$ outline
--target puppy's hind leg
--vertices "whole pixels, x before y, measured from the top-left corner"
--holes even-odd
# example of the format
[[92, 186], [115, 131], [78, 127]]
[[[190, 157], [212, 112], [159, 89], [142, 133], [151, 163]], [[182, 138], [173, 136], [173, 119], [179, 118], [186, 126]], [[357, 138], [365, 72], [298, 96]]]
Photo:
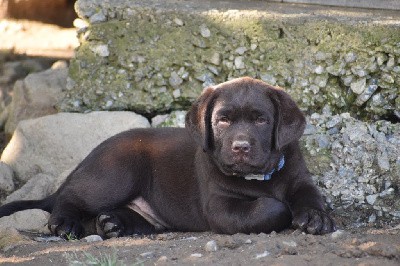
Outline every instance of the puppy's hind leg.
[[108, 238], [126, 236], [137, 234], [142, 235], [155, 233], [157, 232], [156, 228], [140, 215], [136, 212], [127, 207], [116, 209], [111, 211], [103, 212], [98, 215], [96, 219], [96, 227], [97, 233], [104, 238]]

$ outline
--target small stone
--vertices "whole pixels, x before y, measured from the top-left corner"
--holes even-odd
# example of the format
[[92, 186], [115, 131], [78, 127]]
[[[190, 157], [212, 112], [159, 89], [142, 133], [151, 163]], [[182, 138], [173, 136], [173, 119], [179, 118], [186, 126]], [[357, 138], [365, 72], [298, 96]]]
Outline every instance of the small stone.
[[376, 218], [376, 214], [371, 214], [373, 215], [370, 215], [368, 219], [368, 223], [375, 223], [377, 216]]
[[209, 62], [215, 65], [220, 65], [221, 60], [220, 62], [221, 55], [217, 52], [213, 53], [213, 54], [209, 60]]
[[258, 254], [256, 255], [256, 259], [258, 259], [266, 257], [270, 255], [271, 254], [267, 251], [262, 252], [264, 253]]
[[83, 237], [83, 241], [90, 242], [94, 242], [103, 241], [102, 237], [98, 235], [90, 235], [88, 236], [84, 238]]
[[282, 241], [282, 244], [289, 247], [297, 247], [297, 243], [295, 241], [291, 240], [289, 241]]
[[326, 127], [328, 128], [332, 128], [334, 127], [341, 122], [341, 117], [336, 115], [337, 116], [333, 116], [331, 120], [326, 123]]
[[251, 44], [250, 49], [253, 51], [257, 49], [258, 45], [256, 44]]
[[248, 239], [243, 243], [248, 244], [252, 244], [252, 240]]
[[110, 53], [109, 52], [108, 45], [104, 44], [98, 44], [100, 45], [95, 45], [90, 47], [90, 50], [96, 54], [102, 57], [108, 57]]
[[50, 236], [48, 237], [36, 237], [35, 236], [34, 241], [41, 242], [59, 242], [64, 241], [66, 240], [60, 237], [54, 236]]
[[143, 257], [148, 258], [152, 258], [154, 256], [154, 252], [143, 252], [145, 253], [141, 253], [140, 256]]
[[243, 56], [239, 56], [237, 57], [236, 57], [234, 61], [235, 67], [237, 69], [244, 69], [245, 67], [245, 65], [243, 59], [244, 59]]
[[100, 11], [99, 12], [93, 15], [89, 18], [89, 22], [92, 24], [98, 23], [106, 21], [106, 16], [102, 13], [104, 12]]
[[175, 98], [179, 98], [181, 96], [181, 92], [180, 89], [175, 89], [172, 94], [173, 94], [174, 99]]
[[350, 86], [351, 90], [355, 93], [357, 94], [361, 94], [366, 88], [366, 78], [361, 78], [363, 79], [360, 79], [351, 83]]
[[261, 80], [262, 80], [267, 83], [271, 85], [275, 85], [277, 81], [275, 77], [272, 75], [268, 73], [261, 73], [260, 76]]
[[209, 252], [214, 252], [218, 250], [218, 248], [217, 244], [215, 240], [210, 240], [212, 241], [208, 241], [205, 246], [205, 250]]
[[163, 262], [167, 262], [168, 261], [168, 257], [166, 256], [161, 256], [157, 261], [158, 263]]
[[355, 61], [356, 61], [357, 57], [355, 53], [351, 52], [350, 52], [346, 54], [344, 58], [345, 62], [347, 63], [351, 63]]
[[325, 70], [323, 66], [320, 65], [316, 67], [314, 71], [316, 74], [322, 74], [324, 71]]
[[373, 205], [375, 202], [378, 196], [378, 194], [372, 194], [374, 195], [370, 195], [366, 196], [366, 200], [368, 204]]
[[384, 73], [383, 75], [382, 73], [381, 79], [386, 82], [392, 84], [394, 83], [394, 78], [390, 75], [386, 73]]
[[240, 47], [236, 49], [235, 52], [240, 55], [243, 55], [248, 49], [245, 47]]
[[201, 36], [205, 38], [209, 38], [211, 35], [211, 33], [207, 26], [204, 24], [203, 23], [200, 27], [200, 32]]
[[197, 258], [201, 258], [203, 255], [200, 253], [194, 253], [190, 255], [190, 257]]
[[376, 85], [370, 85], [357, 97], [355, 103], [357, 106], [361, 106], [366, 102], [368, 101], [378, 88], [378, 86]]
[[387, 152], [383, 152], [379, 157], [378, 155], [378, 165], [381, 171], [385, 172], [390, 170], [390, 164]]
[[174, 18], [174, 20], [173, 20], [175, 24], [179, 26], [183, 26], [184, 24], [182, 20], [178, 18]]
[[327, 57], [326, 53], [319, 51], [315, 54], [315, 57], [318, 62], [319, 61], [324, 61], [328, 58]]
[[331, 234], [331, 238], [333, 239], [337, 239], [343, 236], [344, 235], [344, 231], [342, 230], [338, 230], [336, 231]]
[[183, 80], [174, 70], [171, 74], [171, 76], [169, 78], [169, 82], [172, 87], [176, 87], [180, 85], [181, 83], [182, 85]]

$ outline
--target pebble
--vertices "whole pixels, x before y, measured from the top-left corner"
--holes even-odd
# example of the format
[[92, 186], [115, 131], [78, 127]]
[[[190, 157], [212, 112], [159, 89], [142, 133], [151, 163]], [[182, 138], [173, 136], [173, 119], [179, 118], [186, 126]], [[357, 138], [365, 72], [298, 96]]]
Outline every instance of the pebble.
[[248, 49], [245, 47], [240, 47], [236, 49], [235, 52], [240, 55], [243, 55]]
[[200, 253], [194, 253], [190, 255], [190, 257], [197, 258], [201, 258], [203, 255]]
[[90, 242], [94, 242], [103, 241], [102, 237], [98, 235], [90, 235], [82, 239], [83, 241]]
[[166, 256], [161, 256], [157, 261], [158, 263], [163, 262], [167, 262], [168, 261], [168, 257]]
[[183, 83], [183, 79], [174, 71], [171, 74], [170, 78], [169, 76], [169, 82], [172, 87], [176, 87]]
[[108, 45], [104, 44], [100, 44], [96, 45], [90, 46], [90, 50], [96, 54], [102, 57], [106, 57], [109, 56], [110, 53], [109, 52]]
[[99, 12], [91, 16], [90, 15], [89, 22], [92, 24], [103, 22], [105, 22], [107, 18], [106, 17], [103, 13], [104, 12], [100, 11]]
[[207, 38], [211, 37], [211, 32], [208, 27], [204, 24], [203, 23], [200, 27], [200, 33], [202, 37]]
[[289, 247], [297, 247], [297, 243], [294, 241], [292, 240], [288, 240], [290, 241], [282, 241], [282, 244]]
[[210, 240], [212, 241], [208, 241], [205, 246], [205, 250], [209, 252], [214, 252], [218, 250], [218, 246], [215, 240]]
[[258, 254], [256, 255], [256, 259], [258, 259], [266, 257], [270, 255], [271, 254], [267, 251], [262, 252], [264, 253]]
[[66, 240], [62, 238], [57, 236], [50, 236], [46, 237], [36, 237], [35, 236], [34, 241], [41, 242], [59, 242], [64, 241]]
[[141, 253], [140, 256], [143, 257], [148, 258], [152, 258], [154, 256], [154, 252], [143, 252], [145, 253]]
[[331, 238], [333, 239], [337, 239], [343, 236], [344, 235], [344, 231], [342, 230], [336, 230], [335, 232], [331, 233]]
[[183, 26], [184, 24], [182, 20], [178, 18], [174, 18], [174, 20], [173, 20], [175, 24], [179, 26]]
[[350, 86], [351, 90], [355, 93], [357, 94], [361, 94], [366, 88], [366, 80], [367, 79], [363, 78], [361, 79], [360, 79], [351, 83]]
[[235, 68], [239, 70], [240, 69], [244, 69], [245, 67], [244, 61], [242, 60], [244, 60], [243, 56], [239, 56], [237, 57], [236, 57], [234, 61], [235, 67]]

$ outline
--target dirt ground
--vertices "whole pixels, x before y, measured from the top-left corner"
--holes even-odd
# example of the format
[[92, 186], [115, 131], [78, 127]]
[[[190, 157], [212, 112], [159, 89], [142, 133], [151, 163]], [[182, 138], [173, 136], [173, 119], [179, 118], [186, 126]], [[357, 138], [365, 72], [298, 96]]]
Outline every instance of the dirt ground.
[[[2, 248], [0, 255], [0, 264], [9, 265], [381, 265], [400, 265], [400, 227], [388, 229], [363, 229], [339, 231], [335, 233], [322, 236], [317, 236], [305, 234], [298, 231], [289, 230], [279, 233], [251, 235], [240, 234], [230, 235], [221, 235], [208, 232], [202, 233], [167, 233], [142, 237], [138, 236], [118, 238], [95, 242], [86, 242], [86, 240], [65, 241], [47, 235], [21, 234], [9, 232], [8, 238], [18, 239], [16, 243]], [[0, 242], [5, 239], [0, 237]]]
[[[381, 265], [400, 265], [400, 225], [394, 228], [378, 229], [367, 228], [347, 229], [323, 236], [316, 236], [304, 234], [298, 231], [289, 230], [279, 233], [251, 235], [240, 234], [230, 235], [219, 235], [208, 232], [202, 233], [167, 233], [142, 237], [138, 236], [128, 237], [95, 242], [88, 242], [84, 240], [66, 241], [46, 235], [42, 235], [5, 229], [0, 234], [0, 264], [8, 265], [166, 265], [174, 264], [179, 265]], [[42, 57], [71, 57], [76, 43], [74, 29], [63, 29], [44, 24], [27, 22], [4, 22], [0, 24], [0, 50]]]

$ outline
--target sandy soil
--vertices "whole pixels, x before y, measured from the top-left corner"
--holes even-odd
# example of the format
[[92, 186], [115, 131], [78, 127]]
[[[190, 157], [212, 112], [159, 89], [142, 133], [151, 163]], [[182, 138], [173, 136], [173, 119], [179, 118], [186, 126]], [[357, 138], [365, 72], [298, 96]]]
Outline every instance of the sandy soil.
[[8, 239], [19, 239], [16, 243], [3, 247], [0, 256], [0, 264], [15, 265], [177, 265], [381, 265], [400, 265], [400, 227], [382, 230], [370, 229], [362, 229], [341, 231], [323, 236], [308, 235], [297, 231], [289, 230], [279, 233], [251, 235], [240, 234], [230, 235], [219, 235], [208, 232], [202, 233], [167, 233], [142, 237], [138, 236], [118, 238], [95, 242], [86, 242], [86, 240], [65, 241], [45, 235], [24, 234], [9, 233]]

